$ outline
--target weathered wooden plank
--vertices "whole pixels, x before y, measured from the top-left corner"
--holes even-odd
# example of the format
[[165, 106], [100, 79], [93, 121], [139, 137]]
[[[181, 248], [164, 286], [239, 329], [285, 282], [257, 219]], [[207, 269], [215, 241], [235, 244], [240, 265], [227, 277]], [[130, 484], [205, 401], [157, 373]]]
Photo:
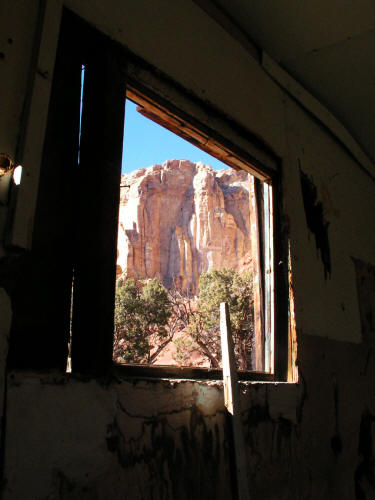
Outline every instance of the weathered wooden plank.
[[221, 340], [222, 358], [223, 378], [225, 405], [231, 416], [234, 442], [234, 453], [236, 465], [237, 485], [238, 500], [250, 500], [249, 489], [247, 474], [248, 470], [241, 414], [240, 396], [239, 391], [233, 343], [230, 322], [228, 303], [220, 303], [220, 324]]
[[122, 58], [116, 47], [99, 41], [91, 45], [85, 61], [85, 81], [84, 85], [79, 173], [77, 179], [78, 196], [76, 220], [76, 240], [74, 276], [72, 338], [72, 371], [101, 374], [111, 366], [112, 354], [114, 303], [117, 247], [117, 234], [124, 120], [125, 94], [125, 74], [122, 70]]
[[274, 328], [275, 332], [274, 353], [274, 369], [275, 379], [280, 380], [287, 380], [288, 371], [289, 343], [288, 333], [289, 311], [289, 296], [288, 273], [288, 229], [283, 218], [282, 197], [282, 193], [280, 175], [275, 175], [272, 180], [273, 231], [274, 235], [272, 246], [273, 254], [273, 261], [274, 295], [276, 300], [274, 300]]
[[20, 257], [18, 267], [23, 273], [14, 277], [13, 305], [14, 311], [12, 329], [10, 338], [9, 367], [21, 369], [57, 369], [65, 372], [68, 349], [70, 322], [71, 289], [73, 264], [72, 257], [73, 186], [77, 163], [80, 89], [80, 68], [68, 24], [63, 23], [61, 30], [56, 60], [43, 154], [32, 238], [32, 252]]
[[274, 266], [273, 243], [273, 207], [272, 186], [263, 183], [263, 206], [264, 214], [263, 218], [264, 222], [263, 226], [264, 242], [264, 321], [265, 343], [265, 372], [273, 372], [274, 368]]
[[256, 180], [252, 175], [249, 180], [250, 206], [250, 226], [251, 252], [253, 272], [253, 286], [254, 308], [254, 334], [252, 354], [252, 369], [259, 371], [263, 371], [265, 358], [264, 347], [264, 329], [263, 284], [261, 258], [262, 254], [261, 247], [262, 240], [261, 233], [259, 211], [261, 209], [260, 202], [256, 187]]
[[191, 117], [187, 117], [182, 114], [177, 114], [170, 109], [163, 107], [150, 97], [148, 97], [136, 90], [131, 88], [127, 92], [128, 97], [138, 103], [139, 107], [138, 111], [144, 116], [150, 119], [191, 143], [214, 157], [225, 163], [236, 170], [244, 170], [255, 175], [263, 180], [270, 180], [270, 175], [250, 161], [244, 158], [245, 156], [237, 153], [228, 145], [224, 145], [223, 138], [218, 136], [213, 130], [209, 130], [204, 126], [201, 123], [194, 125]]

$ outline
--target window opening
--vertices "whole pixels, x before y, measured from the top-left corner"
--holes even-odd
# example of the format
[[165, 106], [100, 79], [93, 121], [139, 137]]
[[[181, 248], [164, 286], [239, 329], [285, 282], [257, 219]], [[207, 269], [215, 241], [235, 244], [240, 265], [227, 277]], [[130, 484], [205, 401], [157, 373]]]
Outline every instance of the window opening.
[[[113, 358], [116, 363], [129, 365], [183, 367], [206, 369], [221, 369], [220, 327], [220, 302], [229, 302], [230, 308], [237, 369], [273, 372], [273, 333], [274, 323], [272, 186], [255, 178], [252, 174], [219, 161], [149, 119], [149, 117], [175, 131], [175, 126], [160, 113], [155, 114], [141, 105], [137, 105], [134, 93], [129, 91], [126, 106], [124, 142], [123, 174], [121, 179], [118, 236], [115, 322]], [[146, 136], [146, 129], [157, 130], [157, 144], [153, 146], [154, 138]], [[185, 151], [188, 146], [189, 153], [171, 152], [176, 143]], [[153, 149], [155, 154], [147, 161], [139, 158]], [[253, 229], [255, 205], [258, 211], [257, 230]], [[160, 156], [165, 140], [171, 149]], [[254, 195], [256, 182], [263, 196]], [[134, 153], [134, 139], [139, 149]], [[132, 170], [132, 161], [139, 167]]]

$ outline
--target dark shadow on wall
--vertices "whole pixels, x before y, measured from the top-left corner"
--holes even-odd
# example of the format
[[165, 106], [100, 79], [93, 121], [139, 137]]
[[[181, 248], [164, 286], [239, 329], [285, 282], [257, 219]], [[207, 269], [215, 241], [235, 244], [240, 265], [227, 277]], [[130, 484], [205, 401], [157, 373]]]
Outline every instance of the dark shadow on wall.
[[324, 274], [326, 279], [331, 273], [331, 261], [328, 234], [328, 230], [329, 222], [325, 220], [323, 206], [321, 201], [318, 201], [317, 189], [310, 177], [302, 171], [301, 167], [299, 167], [301, 185], [304, 207], [307, 225], [309, 229], [314, 235], [317, 249], [320, 253], [324, 269]]
[[359, 457], [359, 464], [356, 469], [354, 477], [355, 485], [355, 490], [356, 500], [370, 500], [375, 498], [375, 460], [373, 446], [373, 428], [375, 424], [375, 417], [366, 410], [362, 415], [360, 428], [358, 449]]

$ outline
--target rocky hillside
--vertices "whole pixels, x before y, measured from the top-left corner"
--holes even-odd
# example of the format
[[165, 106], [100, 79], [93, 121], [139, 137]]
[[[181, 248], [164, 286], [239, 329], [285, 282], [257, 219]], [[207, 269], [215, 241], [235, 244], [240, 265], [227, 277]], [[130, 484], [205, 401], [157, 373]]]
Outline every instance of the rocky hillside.
[[198, 279], [201, 272], [226, 267], [241, 271], [249, 268], [251, 261], [249, 207], [248, 174], [229, 169], [216, 171], [209, 166], [184, 160], [170, 160], [161, 165], [156, 165], [127, 174], [122, 175], [118, 245], [117, 274], [135, 278], [159, 278], [165, 286], [170, 287], [175, 283], [185, 293], [194, 294], [197, 290]]

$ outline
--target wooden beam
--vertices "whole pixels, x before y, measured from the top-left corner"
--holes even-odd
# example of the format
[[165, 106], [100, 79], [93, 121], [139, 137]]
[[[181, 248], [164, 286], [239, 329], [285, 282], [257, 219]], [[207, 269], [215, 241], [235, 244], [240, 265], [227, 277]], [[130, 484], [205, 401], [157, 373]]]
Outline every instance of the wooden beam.
[[239, 393], [237, 373], [232, 335], [230, 323], [229, 309], [228, 304], [224, 302], [220, 304], [220, 324], [221, 340], [222, 358], [223, 378], [225, 405], [231, 417], [234, 441], [234, 451], [237, 481], [237, 492], [239, 500], [250, 500], [247, 473], [248, 468], [241, 415], [240, 395]]

